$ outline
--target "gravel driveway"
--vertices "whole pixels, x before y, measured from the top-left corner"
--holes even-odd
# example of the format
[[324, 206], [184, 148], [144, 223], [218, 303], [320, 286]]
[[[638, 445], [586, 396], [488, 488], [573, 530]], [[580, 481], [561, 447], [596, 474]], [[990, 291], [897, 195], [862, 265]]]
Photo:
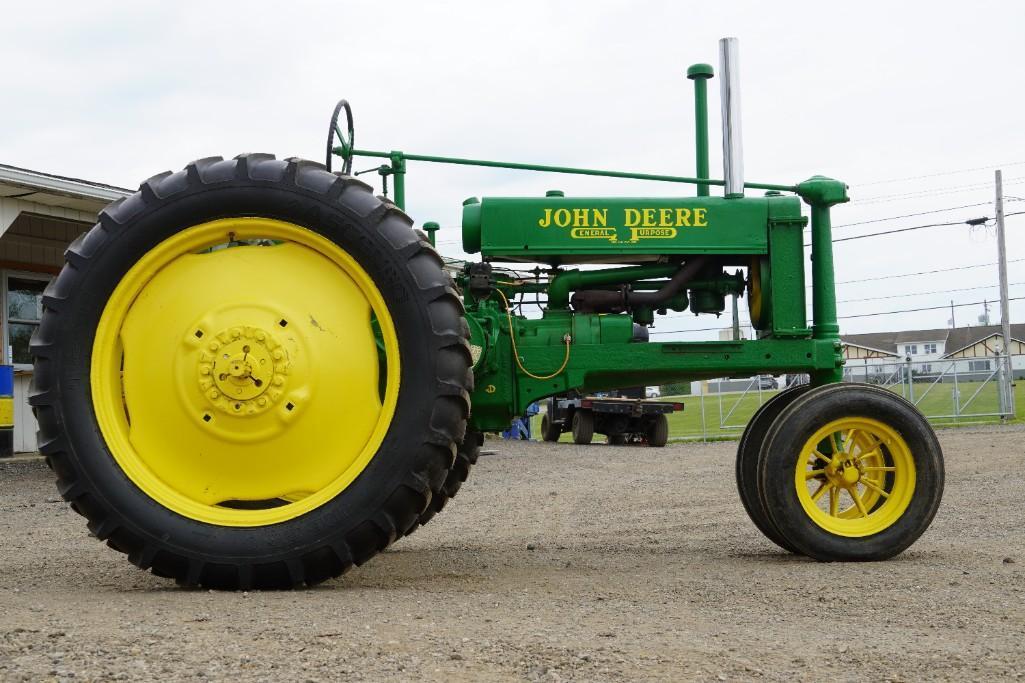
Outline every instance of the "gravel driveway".
[[462, 492], [438, 518], [363, 567], [315, 589], [278, 593], [218, 593], [183, 589], [138, 570], [86, 534], [85, 522], [59, 501], [48, 468], [40, 461], [0, 463], [0, 680], [75, 679], [398, 680], [819, 680], [1024, 679], [1025, 671], [1025, 429], [1018, 427], [948, 430], [940, 433], [947, 460], [947, 493], [933, 526], [915, 546], [894, 561], [869, 564], [822, 564], [786, 555], [763, 538], [745, 516], [733, 488], [734, 443], [672, 445], [664, 449], [487, 442], [498, 453], [482, 458]]

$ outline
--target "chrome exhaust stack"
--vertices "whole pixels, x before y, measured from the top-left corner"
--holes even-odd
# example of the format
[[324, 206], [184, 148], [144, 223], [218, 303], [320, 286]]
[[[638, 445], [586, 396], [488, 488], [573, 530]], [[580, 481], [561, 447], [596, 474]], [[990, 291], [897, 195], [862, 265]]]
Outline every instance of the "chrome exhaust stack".
[[721, 103], [723, 153], [725, 192], [725, 197], [741, 197], [744, 193], [744, 181], [743, 150], [741, 124], [741, 105], [739, 81], [739, 42], [737, 38], [727, 37], [719, 40], [719, 64]]

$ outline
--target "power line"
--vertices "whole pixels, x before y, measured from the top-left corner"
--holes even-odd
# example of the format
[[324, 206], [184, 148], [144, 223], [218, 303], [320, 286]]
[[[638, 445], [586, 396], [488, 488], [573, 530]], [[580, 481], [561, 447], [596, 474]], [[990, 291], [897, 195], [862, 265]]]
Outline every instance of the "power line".
[[[884, 203], [909, 199], [915, 199], [946, 194], [950, 194], [976, 190], [993, 187], [991, 182], [975, 184], [923, 190], [912, 192], [887, 195], [882, 195], [853, 200], [851, 204], [863, 204]], [[1025, 178], [1020, 177], [1005, 181], [1005, 185], [1025, 183]]]
[[[851, 303], [880, 300], [909, 297], [952, 293], [956, 292], [973, 291], [983, 289], [989, 289], [998, 287], [998, 284], [959, 288], [943, 290], [936, 290], [925, 292], [919, 292], [879, 296], [842, 300], [838, 300], [837, 303]], [[1024, 282], [1009, 283], [1009, 286], [1016, 286], [1025, 284]]]
[[[981, 305], [989, 303], [998, 303], [994, 301], [979, 301], [959, 304], [949, 304], [937, 306], [897, 310], [839, 316], [838, 319], [846, 319], [896, 314], [936, 310], [945, 310], [954, 307], [963, 307]], [[1025, 296], [1019, 297], [1009, 298], [1008, 301], [1025, 300]]]
[[[848, 319], [887, 315], [936, 310], [947, 310], [953, 307], [963, 307], [983, 305], [989, 303], [998, 303], [994, 301], [978, 301], [966, 303], [953, 304], [888, 311], [881, 311], [870, 313], [857, 314], [837, 316], [837, 319]], [[654, 331], [649, 332], [650, 335], [665, 334], [694, 333], [699, 332], [718, 331], [731, 328], [725, 326], [720, 327], [693, 329]], [[1009, 298], [1008, 301], [1012, 301], [1025, 300], [1025, 296]]]
[[[732, 329], [732, 325], [725, 325], [717, 327], [693, 329], [673, 330], [659, 331], [655, 330], [649, 331], [649, 335], [667, 334], [686, 333], [692, 333], [714, 331], [718, 331], [726, 329]], [[750, 327], [750, 324], [742, 324], [741, 327]]]
[[[846, 237], [833, 239], [833, 243], [843, 242], [886, 235], [937, 227], [946, 227], [960, 225], [964, 225], [966, 221], [951, 221], [953, 222], [938, 223], [907, 227]], [[804, 246], [811, 246], [810, 242]]]
[[[836, 282], [837, 285], [844, 284], [849, 284], [899, 278], [948, 272], [978, 268], [992, 266], [998, 264], [995, 262], [977, 264], [925, 271], [887, 275], [861, 279]], [[1010, 263], [1025, 261], [1025, 258], [1008, 261]], [[811, 288], [811, 284], [805, 286]]]
[[969, 208], [993, 204], [991, 202], [981, 202], [977, 203], [969, 204], [946, 208], [907, 214], [896, 216], [879, 218], [851, 223], [832, 226], [833, 230], [861, 225], [888, 221], [950, 211], [965, 208]]
[[992, 168], [1006, 168], [1009, 166], [1020, 166], [1025, 165], [1025, 161], [1012, 161], [1011, 163], [1003, 164], [995, 164], [991, 166], [977, 166], [973, 168], [959, 168], [955, 170], [946, 171], [942, 171], [938, 173], [928, 173], [924, 175], [908, 175], [904, 177], [895, 177], [884, 180], [874, 180], [870, 183], [852, 183], [851, 185], [861, 188], [866, 188], [871, 185], [887, 185], [891, 183], [900, 183], [904, 180], [918, 180], [928, 177], [939, 177], [942, 175], [955, 175], [959, 173], [968, 173], [979, 170], [988, 170]]
[[[965, 220], [937, 223], [906, 227], [883, 231], [833, 239], [832, 242], [835, 243], [855, 240], [880, 236], [937, 227], [947, 227], [967, 224], [969, 222]], [[1025, 211], [1005, 214], [1005, 216], [1019, 215], [1025, 213]], [[811, 246], [811, 243], [804, 243], [805, 248]]]

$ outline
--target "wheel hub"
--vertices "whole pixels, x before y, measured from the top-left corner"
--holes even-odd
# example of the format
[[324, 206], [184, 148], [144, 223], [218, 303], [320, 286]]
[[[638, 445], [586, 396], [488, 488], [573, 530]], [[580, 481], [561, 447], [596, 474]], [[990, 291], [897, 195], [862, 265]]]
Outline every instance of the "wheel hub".
[[832, 463], [826, 468], [826, 475], [828, 480], [834, 485], [846, 488], [856, 485], [860, 481], [862, 474], [860, 466], [853, 458], [846, 454], [837, 454], [833, 459]]
[[[237, 416], [257, 415], [271, 408], [283, 396], [288, 366], [287, 355], [281, 344], [268, 332], [258, 327], [238, 326], [220, 331], [205, 347], [198, 362], [198, 382], [205, 396], [213, 407], [226, 414]], [[202, 335], [202, 330], [197, 330], [197, 334]]]

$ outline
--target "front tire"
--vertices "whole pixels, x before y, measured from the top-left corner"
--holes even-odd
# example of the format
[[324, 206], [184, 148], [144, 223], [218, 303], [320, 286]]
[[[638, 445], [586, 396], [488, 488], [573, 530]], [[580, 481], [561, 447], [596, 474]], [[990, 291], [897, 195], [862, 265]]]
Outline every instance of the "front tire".
[[912, 404], [889, 391], [861, 384], [835, 384], [809, 390], [787, 406], [773, 423], [762, 447], [759, 466], [759, 493], [763, 505], [777, 531], [800, 552], [820, 561], [850, 561], [885, 560], [898, 554], [915, 542], [930, 525], [942, 498], [944, 475], [942, 452], [931, 425]]
[[91, 532], [138, 566], [183, 584], [229, 589], [276, 588], [319, 583], [368, 560], [413, 526], [445, 483], [468, 417], [471, 361], [462, 306], [436, 252], [415, 235], [408, 217], [359, 181], [325, 172], [320, 164], [251, 153], [232, 160], [202, 159], [177, 173], [162, 173], [143, 183], [137, 193], [102, 210], [98, 224], [68, 247], [65, 267], [44, 294], [42, 322], [32, 342], [35, 365], [31, 401], [39, 424], [40, 448], [57, 475], [60, 494], [88, 521]]
[[743, 506], [749, 517], [761, 533], [771, 541], [785, 550], [794, 553], [798, 552], [780, 533], [775, 527], [763, 507], [758, 492], [758, 466], [761, 449], [771, 426], [782, 411], [801, 395], [811, 388], [807, 384], [787, 389], [771, 398], [757, 410], [748, 423], [739, 441], [736, 460], [736, 477], [738, 492]]

